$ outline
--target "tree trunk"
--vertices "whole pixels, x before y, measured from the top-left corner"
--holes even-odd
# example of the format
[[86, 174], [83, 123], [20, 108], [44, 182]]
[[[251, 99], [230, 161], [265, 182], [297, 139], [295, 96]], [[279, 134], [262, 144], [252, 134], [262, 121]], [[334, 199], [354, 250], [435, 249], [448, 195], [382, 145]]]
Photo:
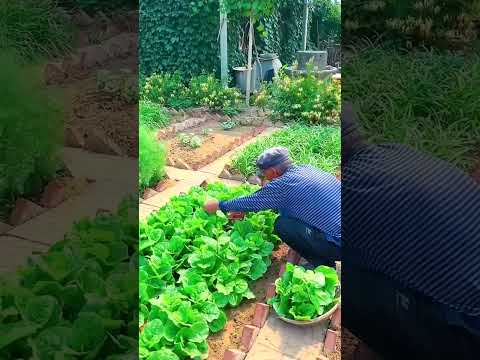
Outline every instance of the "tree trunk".
[[246, 104], [249, 105], [250, 95], [251, 89], [251, 85], [252, 63], [252, 54], [254, 30], [254, 22], [252, 14], [250, 17], [249, 35], [248, 54], [247, 70], [246, 89]]

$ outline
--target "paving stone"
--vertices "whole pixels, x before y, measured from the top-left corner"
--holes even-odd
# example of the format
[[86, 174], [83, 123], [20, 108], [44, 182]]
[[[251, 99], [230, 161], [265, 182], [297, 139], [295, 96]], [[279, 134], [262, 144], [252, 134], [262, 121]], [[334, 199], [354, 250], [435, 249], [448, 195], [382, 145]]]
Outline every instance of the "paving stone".
[[45, 209], [38, 205], [28, 200], [23, 198], [19, 198], [16, 202], [13, 210], [9, 217], [9, 221], [10, 225], [15, 226], [22, 224], [31, 219], [39, 215], [45, 211]]
[[265, 360], [260, 355], [259, 349], [269, 348], [294, 359], [303, 360], [315, 360], [321, 353], [321, 348], [328, 326], [328, 321], [310, 326], [302, 327], [287, 323], [279, 319], [276, 314], [271, 313], [265, 324], [261, 329], [252, 348], [246, 358], [254, 360], [260, 359]]
[[238, 350], [229, 349], [225, 351], [223, 359], [226, 360], [241, 360], [245, 359], [246, 355], [247, 354], [239, 350]]
[[139, 206], [139, 219], [142, 220], [144, 219], [151, 213], [158, 210], [159, 208], [154, 206], [148, 205], [144, 203], [141, 203]]
[[245, 360], [316, 360], [312, 357], [309, 357], [302, 359], [292, 357], [281, 353], [281, 352], [263, 344], [255, 344], [252, 348], [248, 353]]
[[24, 265], [28, 257], [32, 256], [32, 252], [38, 252], [40, 253], [45, 251], [49, 248], [44, 245], [36, 243], [6, 234], [0, 240], [1, 245], [2, 243], [2, 250], [0, 253], [0, 270], [2, 274], [7, 273], [12, 273], [16, 271], [18, 267]]
[[177, 158], [175, 161], [175, 167], [177, 167], [181, 169], [188, 170], [192, 170], [192, 169], [185, 161], [180, 158]]

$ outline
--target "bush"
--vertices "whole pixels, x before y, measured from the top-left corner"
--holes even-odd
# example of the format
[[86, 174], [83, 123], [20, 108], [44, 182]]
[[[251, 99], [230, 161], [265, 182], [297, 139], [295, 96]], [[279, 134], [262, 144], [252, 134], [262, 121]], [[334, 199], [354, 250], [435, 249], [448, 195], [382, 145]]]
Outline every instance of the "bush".
[[238, 111], [238, 107], [241, 96], [240, 92], [235, 88], [224, 88], [219, 80], [212, 75], [201, 75], [190, 79], [189, 96], [196, 105], [209, 107], [210, 109], [223, 112], [229, 115], [233, 115]]
[[170, 124], [170, 118], [167, 112], [159, 105], [152, 102], [148, 101], [141, 100], [139, 104], [139, 116], [140, 124], [147, 126], [149, 128], [156, 129], [166, 127]]
[[164, 177], [165, 173], [166, 153], [166, 148], [164, 144], [160, 143], [156, 137], [156, 132], [142, 124], [141, 123], [139, 130], [139, 186], [141, 191], [148, 187], [153, 185]]
[[376, 48], [361, 50], [347, 62], [348, 66], [344, 68], [345, 79], [343, 89], [343, 96], [354, 103], [358, 110], [365, 134], [373, 143], [393, 142], [406, 144], [450, 162], [466, 170], [472, 166], [474, 157], [480, 143], [480, 101], [480, 59], [477, 55], [470, 58], [458, 55], [429, 52], [416, 52], [408, 54]]
[[72, 35], [71, 30], [66, 21], [62, 16], [59, 11], [54, 0], [0, 0], [0, 49], [14, 49], [23, 58], [30, 60], [39, 57], [54, 57], [63, 53], [70, 49], [70, 45], [72, 41]]
[[249, 145], [234, 158], [232, 162], [232, 167], [247, 177], [256, 173], [256, 160], [262, 152], [271, 147], [282, 146], [289, 149], [292, 161], [296, 164], [309, 164], [329, 173], [334, 174], [339, 170], [341, 155], [341, 142], [340, 131], [339, 127], [308, 126], [296, 124], [281, 130], [280, 130], [267, 137], [263, 137], [255, 142]]
[[20, 65], [16, 56], [10, 54], [0, 56], [0, 83], [5, 84], [0, 101], [1, 112], [0, 119], [0, 209], [8, 204], [18, 196], [38, 193], [44, 184], [53, 177], [60, 164], [60, 152], [63, 141], [63, 118], [64, 114], [60, 106], [52, 102], [45, 89], [41, 88], [41, 80]]
[[213, 75], [200, 75], [192, 78], [189, 83], [189, 87], [185, 86], [183, 82], [180, 73], [176, 72], [172, 74], [156, 74], [149, 77], [145, 80], [145, 84], [141, 90], [141, 95], [142, 99], [156, 103], [162, 106], [178, 109], [183, 109], [198, 106], [204, 106], [216, 111], [220, 111], [228, 115], [233, 115], [238, 112], [238, 107], [241, 96], [240, 92], [234, 88], [223, 88], [221, 82]]
[[328, 79], [324, 80], [317, 79], [312, 72], [308, 72], [305, 76], [295, 77], [291, 77], [282, 72], [274, 79], [273, 83], [266, 86], [257, 97], [256, 102], [259, 106], [267, 106], [271, 108], [273, 112], [273, 119], [285, 122], [297, 122], [315, 125], [321, 124], [330, 125], [339, 123], [340, 105], [341, 101], [340, 96], [340, 85]]

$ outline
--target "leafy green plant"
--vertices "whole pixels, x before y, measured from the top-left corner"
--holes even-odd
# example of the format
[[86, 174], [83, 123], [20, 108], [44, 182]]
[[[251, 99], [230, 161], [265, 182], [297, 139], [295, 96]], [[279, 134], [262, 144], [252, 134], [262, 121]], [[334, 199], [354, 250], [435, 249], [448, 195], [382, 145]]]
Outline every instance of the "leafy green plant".
[[179, 133], [179, 138], [181, 142], [184, 146], [187, 146], [193, 149], [197, 148], [201, 146], [203, 142], [201, 138], [199, 136], [193, 135], [194, 134], [190, 135], [183, 133]]
[[221, 211], [209, 216], [203, 209], [203, 203], [210, 197], [225, 200], [251, 193], [256, 187], [245, 185], [231, 189], [222, 183], [209, 184], [206, 189], [194, 187], [187, 194], [173, 197], [169, 203], [140, 223], [140, 313], [139, 320], [140, 342], [140, 359], [149, 359], [156, 354], [167, 354], [173, 359], [184, 359], [188, 358], [207, 359], [208, 347], [206, 340], [210, 332], [217, 332], [223, 329], [227, 320], [225, 309], [230, 306], [238, 306], [243, 299], [250, 299], [254, 296], [248, 284], [262, 277], [270, 264], [270, 256], [273, 248], [278, 239], [273, 233], [273, 226], [276, 216], [273, 212], [263, 212], [247, 215], [246, 219], [232, 224]]
[[256, 170], [255, 162], [259, 155], [265, 150], [272, 147], [283, 146], [289, 149], [292, 161], [296, 164], [308, 164], [330, 173], [335, 174], [340, 165], [341, 157], [341, 140], [340, 129], [336, 127], [310, 126], [296, 124], [291, 126], [277, 131], [271, 135], [262, 138], [249, 145], [233, 158], [232, 163], [232, 167], [243, 175], [247, 177], [255, 174]]
[[262, 90], [266, 94], [261, 94], [256, 98], [260, 105], [271, 107], [273, 112], [272, 117], [283, 122], [299, 122], [307, 124], [325, 124], [330, 125], [335, 124], [339, 124], [339, 119], [341, 99], [340, 98], [341, 93], [339, 84], [328, 79], [322, 80], [317, 78], [310, 69], [305, 76], [295, 77], [291, 77], [282, 72], [274, 80], [273, 84], [268, 85]]
[[158, 182], [165, 174], [166, 152], [166, 148], [164, 144], [160, 143], [156, 136], [156, 131], [148, 128], [146, 125], [141, 124], [139, 128], [139, 183], [140, 191]]
[[339, 301], [336, 293], [339, 282], [338, 276], [335, 269], [325, 266], [320, 266], [313, 270], [306, 270], [302, 267], [287, 263], [285, 271], [281, 278], [277, 279], [275, 283], [277, 295], [267, 302], [273, 307], [277, 314], [283, 317], [303, 321], [312, 320], [320, 316], [329, 310]]
[[230, 121], [221, 122], [220, 125], [221, 126], [223, 130], [228, 131], [226, 130], [230, 130], [234, 128], [238, 125], [237, 122], [236, 122], [232, 120], [228, 120]]
[[344, 69], [345, 78], [342, 96], [352, 102], [358, 110], [363, 131], [367, 138], [374, 143], [392, 142], [405, 144], [438, 157], [466, 170], [472, 168], [480, 140], [480, 102], [471, 100], [480, 98], [480, 59], [478, 55], [468, 56], [430, 52], [417, 52], [409, 54], [402, 52], [370, 47], [359, 49], [351, 54]]
[[135, 358], [138, 351], [138, 341], [136, 336], [138, 293], [138, 275], [136, 266], [138, 241], [138, 221], [135, 200], [122, 202], [116, 214], [102, 215], [92, 220], [86, 219], [77, 222], [64, 240], [52, 246], [44, 254], [32, 257], [25, 266], [19, 269], [17, 277], [3, 277], [0, 281], [0, 327], [2, 334], [0, 341], [0, 359], [24, 358], [46, 359], [104, 359]]
[[232, 115], [238, 112], [238, 108], [241, 97], [240, 92], [235, 88], [224, 88], [219, 80], [215, 76], [210, 74], [211, 75], [201, 75], [191, 78], [189, 85], [189, 95], [196, 105], [202, 106], [206, 106], [213, 110], [221, 111], [230, 115]]
[[17, 57], [11, 53], [0, 56], [0, 65], [2, 69], [0, 73], [0, 83], [9, 85], [4, 88], [0, 101], [3, 110], [0, 115], [0, 189], [0, 209], [4, 209], [15, 200], [16, 196], [39, 194], [44, 184], [52, 178], [60, 167], [60, 152], [63, 142], [63, 120], [64, 112], [60, 104], [53, 101], [50, 93], [42, 87], [41, 81], [35, 71], [21, 66]]
[[142, 98], [145, 100], [153, 102], [163, 106], [179, 109], [180, 108], [185, 108], [193, 106], [193, 102], [189, 101], [186, 92], [187, 90], [184, 84], [181, 76], [179, 72], [174, 73], [154, 74], [146, 79], [145, 84], [141, 92]]
[[30, 60], [42, 57], [52, 57], [60, 55], [69, 50], [72, 39], [72, 32], [67, 22], [62, 16], [55, 0], [25, 0], [21, 1], [9, 0], [0, 0], [0, 49], [14, 49], [22, 59]]
[[140, 123], [150, 128], [155, 129], [166, 127], [170, 124], [170, 118], [168, 114], [163, 107], [155, 103], [149, 101], [141, 100], [139, 103], [139, 117]]

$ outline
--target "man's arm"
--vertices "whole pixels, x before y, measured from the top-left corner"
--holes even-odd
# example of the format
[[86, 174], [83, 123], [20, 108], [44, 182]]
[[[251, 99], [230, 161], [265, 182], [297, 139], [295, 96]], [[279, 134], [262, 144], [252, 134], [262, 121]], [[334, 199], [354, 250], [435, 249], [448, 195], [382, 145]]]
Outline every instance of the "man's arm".
[[253, 212], [270, 209], [277, 210], [281, 207], [284, 200], [284, 194], [285, 190], [283, 186], [283, 182], [279, 179], [276, 181], [272, 181], [251, 195], [227, 201], [221, 201], [219, 204], [219, 208], [224, 212], [230, 212], [234, 211], [239, 212]]

